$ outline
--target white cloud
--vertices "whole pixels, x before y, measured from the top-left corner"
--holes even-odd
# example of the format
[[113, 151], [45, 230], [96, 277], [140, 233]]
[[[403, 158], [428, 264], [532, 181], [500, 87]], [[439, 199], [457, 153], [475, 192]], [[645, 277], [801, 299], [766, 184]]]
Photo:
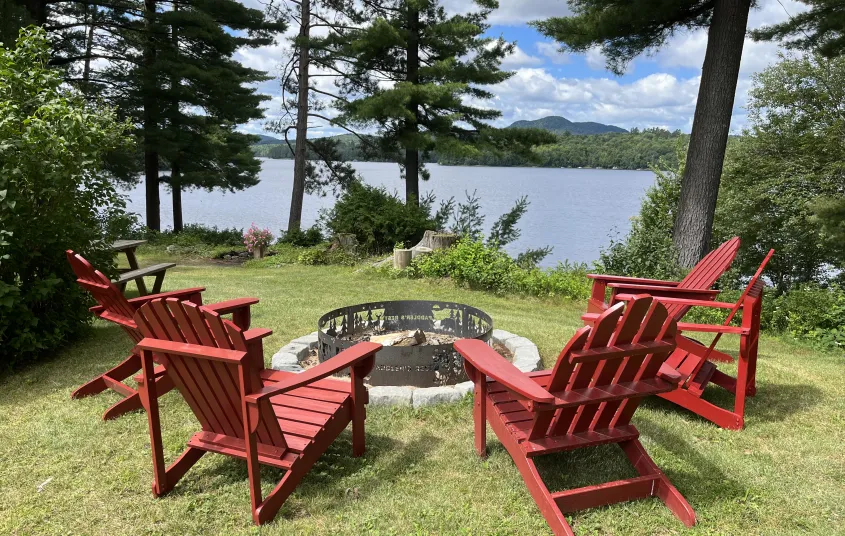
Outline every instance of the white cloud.
[[508, 70], [522, 67], [537, 66], [541, 65], [545, 62], [540, 58], [525, 53], [519, 46], [515, 46], [512, 53], [504, 58], [501, 64], [503, 69], [508, 69]]
[[547, 58], [547, 60], [554, 64], [561, 65], [570, 63], [571, 58], [569, 53], [561, 51], [559, 45], [553, 42], [539, 41], [534, 44], [540, 54]]
[[[534, 20], [543, 19], [554, 16], [565, 16], [571, 14], [566, 0], [502, 0], [498, 9], [491, 14], [489, 20], [490, 24], [507, 25], [519, 25]], [[444, 0], [443, 4], [447, 11], [463, 13], [473, 11], [478, 9], [477, 5], [471, 0]]]

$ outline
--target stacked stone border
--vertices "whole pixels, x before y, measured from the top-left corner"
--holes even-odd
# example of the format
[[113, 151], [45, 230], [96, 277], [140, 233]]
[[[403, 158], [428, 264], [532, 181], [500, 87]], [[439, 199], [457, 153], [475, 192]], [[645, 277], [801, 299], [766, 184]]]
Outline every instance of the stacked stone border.
[[[468, 381], [456, 385], [422, 388], [407, 386], [372, 386], [368, 388], [370, 405], [388, 405], [420, 407], [456, 401], [473, 391], [473, 383]], [[499, 329], [493, 329], [491, 343], [503, 344], [513, 355], [513, 365], [523, 372], [533, 372], [542, 368], [542, 361], [536, 345], [530, 339]], [[318, 344], [317, 331], [293, 340], [272, 356], [272, 369], [298, 373], [304, 370], [300, 364]]]

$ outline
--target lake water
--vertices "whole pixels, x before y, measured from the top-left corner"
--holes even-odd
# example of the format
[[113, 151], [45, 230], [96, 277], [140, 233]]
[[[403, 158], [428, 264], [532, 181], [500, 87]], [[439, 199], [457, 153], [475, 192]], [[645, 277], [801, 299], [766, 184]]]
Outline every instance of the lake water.
[[[590, 262], [598, 258], [600, 248], [607, 244], [609, 236], [628, 231], [631, 217], [637, 213], [642, 195], [654, 180], [653, 172], [648, 171], [442, 166], [431, 164], [431, 180], [421, 183], [422, 192], [433, 191], [440, 200], [452, 197], [459, 201], [465, 200], [467, 191], [477, 190], [485, 219], [486, 232], [502, 213], [506, 212], [520, 196], [526, 195], [530, 203], [527, 213], [520, 222], [522, 236], [506, 249], [513, 254], [532, 247], [554, 246], [553, 252], [542, 264], [549, 267], [563, 260]], [[185, 222], [226, 227], [248, 228], [252, 223], [270, 229], [275, 235], [287, 226], [293, 170], [293, 160], [262, 159], [261, 181], [257, 186], [235, 193], [192, 191], [183, 193], [183, 216]], [[404, 184], [399, 177], [399, 169], [397, 164], [361, 162], [354, 165], [367, 183], [399, 191], [404, 198]], [[308, 227], [317, 221], [320, 209], [331, 207], [334, 197], [306, 196], [303, 211], [303, 226]], [[127, 192], [129, 210], [144, 214], [144, 196], [143, 185]], [[161, 218], [163, 227], [172, 226], [171, 197], [162, 186]]]

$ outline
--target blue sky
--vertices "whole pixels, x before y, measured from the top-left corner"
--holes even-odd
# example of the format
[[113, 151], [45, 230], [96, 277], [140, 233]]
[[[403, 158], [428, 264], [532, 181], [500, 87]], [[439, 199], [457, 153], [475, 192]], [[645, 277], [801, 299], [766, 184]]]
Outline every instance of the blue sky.
[[[492, 14], [489, 35], [518, 43], [515, 53], [504, 61], [503, 67], [516, 73], [507, 82], [489, 88], [497, 97], [483, 104], [501, 111], [503, 115], [496, 126], [505, 126], [516, 120], [535, 119], [550, 115], [560, 115], [574, 121], [596, 121], [628, 128], [662, 127], [690, 131], [706, 43], [706, 33], [702, 31], [677, 33], [659, 51], [635, 59], [622, 77], [606, 71], [600, 51], [593, 50], [585, 54], [561, 54], [556, 44], [530, 27], [528, 21], [569, 13], [565, 0], [500, 0], [500, 8]], [[754, 74], [776, 60], [781, 49], [774, 43], [756, 43], [746, 38], [731, 130], [738, 132], [747, 125], [744, 107]], [[792, 0], [761, 0], [750, 16], [749, 29], [786, 20], [789, 14], [800, 12], [804, 5]], [[288, 52], [288, 43], [283, 39], [274, 46], [239, 52], [239, 59], [247, 65], [277, 74], [278, 66]], [[262, 83], [260, 90], [273, 98], [265, 105], [268, 119], [278, 116], [281, 105], [278, 79]], [[466, 10], [472, 7], [470, 0], [443, 0], [448, 10]], [[243, 130], [255, 133], [265, 133], [266, 119], [244, 125]], [[325, 135], [340, 132], [329, 125], [318, 125], [311, 135]], [[331, 84], [328, 78], [321, 78], [320, 83]], [[251, 4], [254, 0], [242, 0]]]

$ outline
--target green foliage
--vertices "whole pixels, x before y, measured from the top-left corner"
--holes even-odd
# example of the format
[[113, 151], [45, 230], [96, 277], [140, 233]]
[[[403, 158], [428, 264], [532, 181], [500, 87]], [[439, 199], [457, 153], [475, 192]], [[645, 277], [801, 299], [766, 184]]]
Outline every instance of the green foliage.
[[315, 246], [325, 241], [323, 236], [319, 227], [315, 225], [304, 231], [299, 228], [289, 230], [281, 232], [278, 243], [283, 244], [287, 244], [300, 247], [306, 247]]
[[[675, 158], [675, 149], [680, 139], [687, 140], [688, 136], [678, 131], [671, 132], [662, 129], [654, 128], [642, 130], [633, 129], [631, 133], [614, 133], [594, 135], [576, 135], [562, 134], [550, 143], [534, 147], [530, 156], [506, 151], [482, 150], [474, 155], [450, 155], [433, 152], [425, 158], [425, 162], [436, 162], [442, 165], [476, 165], [506, 167], [510, 166], [529, 167], [625, 169], [645, 169], [662, 158], [671, 160]], [[367, 152], [355, 136], [347, 134], [324, 139], [337, 142], [340, 161], [391, 161], [387, 155]], [[257, 156], [282, 159], [292, 159], [292, 153], [286, 144], [277, 145], [263, 144], [252, 146]], [[309, 150], [308, 159], [319, 160], [319, 155]]]
[[359, 258], [341, 249], [309, 248], [300, 253], [297, 258], [297, 263], [305, 265], [333, 265], [354, 266], [359, 260]]
[[809, 6], [809, 10], [793, 14], [785, 22], [756, 29], [750, 33], [755, 40], [779, 40], [784, 47], [813, 51], [817, 51], [828, 58], [845, 54], [845, 7], [840, 0], [799, 0]]
[[114, 259], [106, 244], [115, 237], [109, 234], [111, 219], [122, 210], [122, 201], [102, 169], [104, 155], [127, 144], [126, 131], [129, 125], [118, 122], [112, 109], [86, 100], [80, 95], [63, 87], [61, 73], [49, 67], [50, 47], [42, 29], [23, 29], [14, 48], [0, 48], [0, 231], [0, 364], [7, 366], [32, 360], [42, 353], [55, 348], [80, 331], [90, 318], [87, 308], [89, 298], [79, 289], [65, 256], [65, 250], [72, 249], [82, 254], [98, 267], [107, 271]]
[[450, 278], [460, 285], [498, 293], [518, 293], [543, 297], [560, 297], [572, 299], [584, 299], [589, 296], [590, 287], [586, 275], [586, 265], [559, 264], [556, 268], [544, 270], [522, 267], [505, 252], [494, 246], [486, 245], [481, 241], [464, 238], [452, 248], [434, 251], [429, 255], [418, 257], [413, 262], [410, 275], [416, 277], [439, 278]]
[[680, 196], [680, 187], [683, 174], [684, 146], [679, 144], [676, 149], [675, 169], [665, 159], [652, 168], [656, 177], [655, 184], [648, 189], [642, 202], [639, 214], [633, 218], [630, 231], [621, 239], [611, 239], [609, 246], [601, 251], [597, 267], [601, 272], [610, 274], [673, 280], [682, 276], [682, 270], [677, 261], [677, 252], [672, 241], [672, 230]]
[[752, 274], [768, 248], [776, 248], [776, 253], [765, 273], [782, 292], [797, 284], [825, 280], [830, 273], [829, 265], [840, 266], [843, 261], [840, 228], [845, 212], [836, 208], [843, 202], [842, 177], [845, 170], [845, 120], [841, 111], [845, 108], [845, 57], [832, 60], [809, 56], [795, 59], [784, 59], [755, 76], [747, 107], [752, 128], [729, 149], [721, 185], [714, 228], [714, 241], [739, 234], [743, 246], [734, 265], [740, 274]]
[[496, 221], [492, 227], [487, 240], [488, 244], [497, 247], [502, 247], [517, 240], [521, 236], [521, 231], [517, 226], [519, 221], [526, 212], [529, 204], [527, 196], [523, 196], [518, 199], [513, 207]]
[[801, 286], [765, 302], [762, 321], [766, 329], [789, 334], [796, 338], [807, 340], [819, 347], [827, 349], [845, 349], [845, 289], [835, 284], [827, 288], [811, 284]]
[[186, 247], [199, 245], [243, 247], [243, 229], [231, 228], [220, 229], [216, 226], [207, 226], [200, 224], [186, 224], [181, 232], [176, 233], [169, 229], [161, 232], [153, 231], [143, 227], [136, 228], [134, 232], [127, 236], [131, 238], [143, 239], [148, 240], [151, 245], [163, 246], [174, 245]]
[[431, 212], [434, 199], [430, 197], [422, 200], [419, 207], [405, 204], [395, 193], [391, 193], [382, 187], [374, 187], [355, 181], [341, 196], [333, 208], [323, 213], [321, 219], [325, 227], [333, 234], [349, 233], [355, 235], [359, 243], [366, 251], [375, 253], [391, 251], [396, 242], [416, 244], [422, 237], [426, 230], [437, 230], [442, 226]]

